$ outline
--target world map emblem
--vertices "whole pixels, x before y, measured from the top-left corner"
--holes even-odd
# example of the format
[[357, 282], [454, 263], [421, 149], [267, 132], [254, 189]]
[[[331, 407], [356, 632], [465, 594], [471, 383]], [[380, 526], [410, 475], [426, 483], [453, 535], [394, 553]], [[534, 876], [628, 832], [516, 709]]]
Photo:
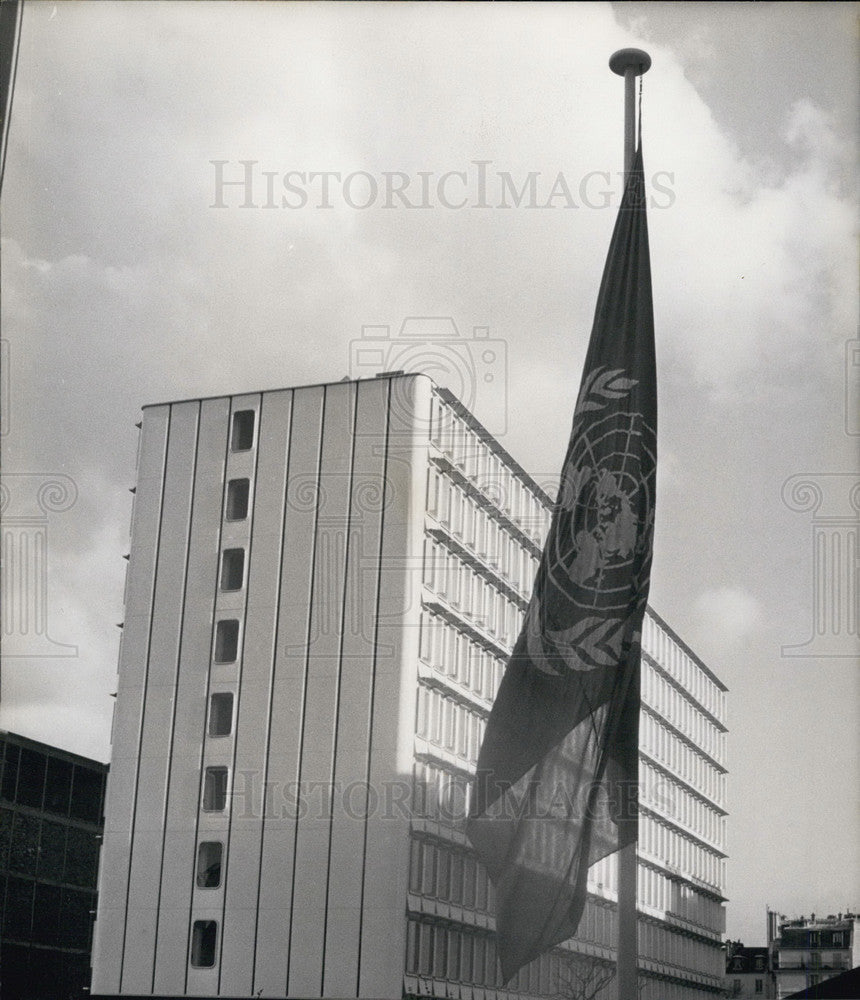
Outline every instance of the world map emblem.
[[644, 418], [637, 397], [638, 381], [627, 376], [624, 370], [600, 366], [588, 373], [580, 392], [556, 507], [532, 601], [527, 612], [525, 629], [528, 655], [541, 671], [558, 674], [566, 669], [589, 670], [618, 663], [624, 643], [634, 639], [628, 624], [640, 620], [647, 593], [653, 530], [656, 463], [656, 430]]

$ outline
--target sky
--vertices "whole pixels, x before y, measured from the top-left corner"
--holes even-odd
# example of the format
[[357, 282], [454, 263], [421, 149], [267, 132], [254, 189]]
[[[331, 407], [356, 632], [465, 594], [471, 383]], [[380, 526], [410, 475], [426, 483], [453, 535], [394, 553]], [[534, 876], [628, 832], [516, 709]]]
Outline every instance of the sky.
[[[647, 49], [654, 62], [644, 81], [642, 132], [649, 210], [660, 404], [657, 516], [651, 604], [729, 687], [728, 935], [764, 944], [766, 904], [789, 916], [860, 909], [860, 649], [856, 619], [860, 418], [852, 391], [858, 391], [857, 184], [858, 5], [838, 3], [459, 4], [30, 2], [25, 5], [0, 213], [6, 538], [42, 537], [44, 561], [7, 585], [7, 602], [41, 603], [48, 633], [6, 610], [0, 727], [107, 761], [140, 408], [145, 404], [373, 375], [361, 348], [370, 345], [388, 368], [421, 368], [451, 387], [530, 475], [551, 489], [560, 468], [620, 189], [624, 84], [606, 66], [611, 52], [630, 45]], [[400, 328], [420, 316], [422, 338], [405, 347]]]

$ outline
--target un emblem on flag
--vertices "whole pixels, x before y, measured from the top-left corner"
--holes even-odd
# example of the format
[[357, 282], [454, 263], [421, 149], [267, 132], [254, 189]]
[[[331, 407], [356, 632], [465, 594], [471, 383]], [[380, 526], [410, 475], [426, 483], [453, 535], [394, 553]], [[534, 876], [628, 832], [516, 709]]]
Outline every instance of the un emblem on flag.
[[622, 369], [595, 368], [585, 379], [576, 410], [554, 518], [546, 544], [539, 582], [529, 613], [529, 654], [547, 672], [558, 673], [562, 664], [569, 669], [590, 670], [616, 661], [628, 631], [625, 624], [643, 608], [647, 595], [653, 531], [656, 466], [656, 431], [644, 418], [637, 400], [638, 381], [627, 377]]

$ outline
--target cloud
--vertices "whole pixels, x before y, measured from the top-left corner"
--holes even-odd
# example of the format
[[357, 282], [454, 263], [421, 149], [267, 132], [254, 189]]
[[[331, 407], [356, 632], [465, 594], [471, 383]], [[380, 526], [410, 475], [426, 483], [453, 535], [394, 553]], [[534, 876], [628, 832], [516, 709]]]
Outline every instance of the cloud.
[[750, 638], [761, 625], [763, 620], [762, 606], [757, 598], [743, 587], [728, 585], [705, 590], [695, 599], [694, 612], [701, 629], [712, 635], [714, 644], [728, 653], [736, 651]]

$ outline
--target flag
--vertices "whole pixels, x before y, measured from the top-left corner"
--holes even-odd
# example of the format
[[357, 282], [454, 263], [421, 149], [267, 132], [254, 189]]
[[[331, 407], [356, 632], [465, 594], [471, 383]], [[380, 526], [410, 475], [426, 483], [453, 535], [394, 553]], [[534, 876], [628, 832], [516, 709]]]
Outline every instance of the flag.
[[650, 269], [641, 142], [626, 184], [605, 267], [557, 499], [525, 619], [491, 712], [480, 753], [467, 826], [468, 836], [494, 883], [499, 957], [505, 982], [524, 964], [575, 933], [585, 905], [587, 867], [637, 838], [639, 676], [641, 632], [648, 594], [654, 519], [656, 463], [656, 379]]

